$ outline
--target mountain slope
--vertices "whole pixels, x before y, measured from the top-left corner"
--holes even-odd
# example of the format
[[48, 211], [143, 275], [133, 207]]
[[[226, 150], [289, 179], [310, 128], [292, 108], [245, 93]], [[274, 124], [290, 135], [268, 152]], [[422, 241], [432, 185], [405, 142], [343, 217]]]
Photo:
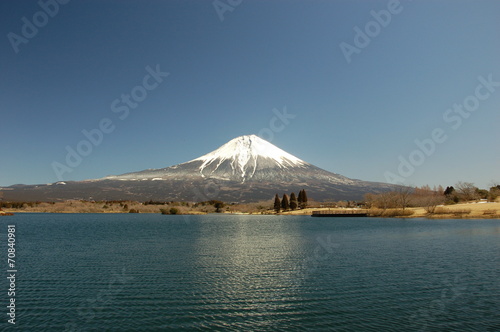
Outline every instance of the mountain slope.
[[326, 171], [304, 161], [288, 153], [255, 135], [247, 135], [235, 138], [217, 149], [200, 157], [184, 163], [161, 169], [152, 169], [106, 177], [101, 179], [33, 186], [16, 186], [5, 192], [5, 199], [42, 200], [76, 199], [115, 200], [119, 199], [177, 201], [199, 201], [215, 199], [231, 202], [244, 202], [270, 199], [277, 193], [288, 193], [306, 188], [310, 197], [317, 200], [360, 200], [365, 193], [386, 191], [395, 187], [393, 185], [350, 179], [344, 176]]
[[353, 180], [338, 174], [328, 172], [306, 162], [288, 153], [255, 135], [239, 136], [209, 153], [185, 163], [162, 169], [155, 169], [129, 173], [117, 176], [110, 176], [103, 179], [110, 180], [144, 180], [148, 179], [165, 180], [172, 177], [185, 176], [194, 176], [198, 175], [204, 178], [240, 182], [275, 182], [280, 181], [291, 182], [317, 180], [340, 184], [354, 184]]

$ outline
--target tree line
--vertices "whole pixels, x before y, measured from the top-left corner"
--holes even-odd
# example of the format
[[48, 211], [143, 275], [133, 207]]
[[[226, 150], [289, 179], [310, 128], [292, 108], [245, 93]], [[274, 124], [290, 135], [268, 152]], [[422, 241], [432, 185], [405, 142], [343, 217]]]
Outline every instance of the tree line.
[[306, 192], [304, 189], [299, 191], [298, 198], [293, 191], [289, 197], [286, 193], [284, 193], [281, 200], [278, 194], [275, 195], [274, 204], [274, 209], [278, 214], [282, 211], [295, 210], [298, 208], [303, 209], [307, 207], [308, 200]]
[[371, 208], [378, 208], [383, 210], [396, 208], [404, 210], [408, 207], [424, 207], [428, 213], [433, 213], [437, 205], [449, 205], [483, 199], [494, 202], [500, 195], [500, 185], [494, 185], [488, 190], [476, 188], [473, 183], [467, 182], [459, 182], [453, 186], [448, 186], [445, 190], [442, 186], [431, 188], [428, 186], [417, 187], [401, 186], [394, 190], [377, 194], [366, 194], [364, 198], [366, 207]]

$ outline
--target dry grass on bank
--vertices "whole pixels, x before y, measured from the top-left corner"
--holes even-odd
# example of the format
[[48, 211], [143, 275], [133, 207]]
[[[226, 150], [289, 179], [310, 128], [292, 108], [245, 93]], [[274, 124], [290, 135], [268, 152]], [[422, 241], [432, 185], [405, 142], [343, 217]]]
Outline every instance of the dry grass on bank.
[[197, 209], [193, 209], [187, 206], [178, 204], [148, 205], [138, 202], [131, 201], [115, 202], [93, 202], [74, 200], [69, 200], [69, 201], [50, 203], [44, 202], [36, 204], [24, 205], [21, 209], [4, 208], [3, 211], [18, 213], [20, 212], [33, 213], [39, 212], [44, 213], [128, 213], [132, 210], [137, 211], [140, 213], [160, 213], [160, 209], [169, 209], [173, 207], [179, 210], [179, 214], [189, 213], [190, 214], [204, 214], [212, 212], [208, 207], [201, 207]]
[[466, 203], [436, 207], [433, 213], [428, 213], [425, 208], [421, 207], [406, 209], [413, 211], [413, 214], [408, 217], [415, 218], [444, 219], [455, 219], [459, 218], [470, 219], [496, 219], [500, 218], [500, 202], [490, 202], [488, 203]]
[[[435, 213], [429, 214], [424, 207], [407, 208], [403, 211], [402, 209], [376, 209], [360, 210], [368, 212], [370, 216], [379, 217], [395, 217], [443, 219], [454, 219], [458, 218], [477, 219], [483, 219], [500, 218], [500, 202], [490, 202], [488, 203], [467, 203], [445, 206], [438, 206], [434, 212]], [[311, 215], [313, 211], [328, 211], [340, 213], [353, 209], [331, 208], [306, 208], [308, 209], [282, 212], [283, 215]]]
[[[194, 207], [185, 203], [172, 203], [160, 205], [148, 205], [138, 202], [127, 201], [121, 202], [92, 202], [73, 200], [69, 201], [52, 203], [42, 203], [26, 205], [19, 209], [14, 209], [4, 208], [4, 212], [11, 212], [15, 213], [22, 212], [67, 213], [129, 213], [130, 210], [134, 210], [140, 213], [160, 213], [160, 209], [170, 210], [173, 207], [178, 210], [178, 214], [198, 214], [215, 213], [215, 207], [208, 205]], [[430, 214], [422, 207], [402, 209], [377, 209], [361, 210], [368, 212], [370, 216], [379, 217], [429, 218], [432, 219], [454, 219], [458, 218], [475, 219], [483, 219], [500, 218], [500, 202], [490, 203], [468, 203], [436, 207], [434, 213]], [[223, 209], [223, 213], [246, 214], [274, 214], [271, 201], [265, 201], [257, 203], [240, 204], [226, 205]], [[281, 212], [280, 215], [311, 215], [313, 211], [343, 212], [354, 209], [338, 208], [330, 208], [308, 207], [310, 208]]]
[[433, 218], [465, 218], [469, 219], [484, 218], [490, 219], [491, 218], [500, 218], [500, 202], [491, 202], [487, 203], [466, 203], [447, 206], [441, 206], [437, 207], [433, 215], [429, 215], [426, 217]]

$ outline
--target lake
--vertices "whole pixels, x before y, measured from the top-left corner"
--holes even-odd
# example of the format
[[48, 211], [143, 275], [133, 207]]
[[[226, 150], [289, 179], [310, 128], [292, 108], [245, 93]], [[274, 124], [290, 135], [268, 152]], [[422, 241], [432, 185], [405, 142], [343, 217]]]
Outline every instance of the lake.
[[[1, 248], [4, 271], [7, 276], [7, 224], [14, 224], [16, 229], [16, 328], [21, 331], [150, 331], [173, 330], [281, 331], [285, 330], [344, 331], [500, 331], [500, 220], [447, 220], [356, 218], [312, 218], [308, 216], [254, 216], [232, 215], [180, 216], [154, 214], [17, 214], [1, 218]], [[2, 278], [2, 303], [8, 305], [9, 280]], [[7, 309], [4, 305], [2, 329], [9, 327]]]

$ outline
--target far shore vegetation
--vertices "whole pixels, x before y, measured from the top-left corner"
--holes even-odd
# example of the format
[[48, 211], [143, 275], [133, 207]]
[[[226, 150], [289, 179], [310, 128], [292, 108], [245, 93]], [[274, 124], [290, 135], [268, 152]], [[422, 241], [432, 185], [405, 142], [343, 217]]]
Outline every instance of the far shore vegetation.
[[487, 189], [479, 189], [471, 183], [459, 182], [453, 186], [429, 188], [429, 186], [417, 187], [401, 186], [393, 191], [374, 194], [366, 194], [362, 201], [317, 202], [312, 198], [308, 198], [305, 190], [300, 190], [297, 195], [293, 193], [276, 194], [273, 199], [254, 203], [230, 203], [214, 200], [199, 202], [154, 201], [97, 201], [71, 200], [55, 202], [9, 202], [0, 200], [0, 215], [24, 212], [63, 213], [158, 213], [169, 215], [223, 213], [228, 214], [268, 214], [291, 215], [310, 215], [315, 211], [322, 211], [327, 210], [333, 213], [340, 213], [350, 210], [360, 210], [374, 217], [389, 217], [408, 218], [421, 217], [437, 219], [460, 218], [474, 219], [479, 218], [500, 218], [500, 185], [494, 185]]

